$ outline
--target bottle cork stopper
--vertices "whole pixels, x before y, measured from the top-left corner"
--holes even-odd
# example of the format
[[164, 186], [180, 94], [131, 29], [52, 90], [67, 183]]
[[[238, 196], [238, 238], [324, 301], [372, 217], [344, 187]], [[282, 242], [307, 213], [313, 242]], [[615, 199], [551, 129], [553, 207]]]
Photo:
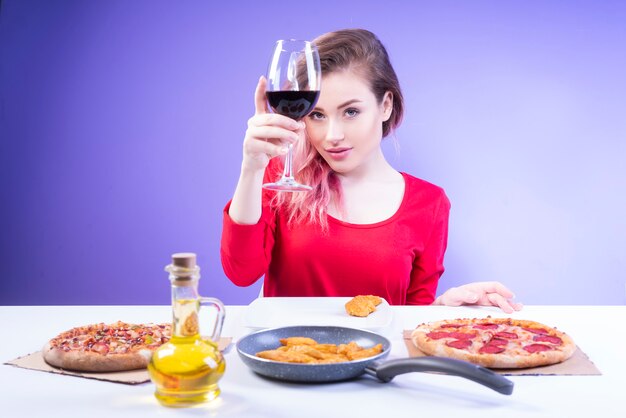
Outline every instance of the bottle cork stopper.
[[189, 269], [194, 269], [196, 266], [196, 253], [176, 253], [172, 255], [172, 263], [174, 267]]

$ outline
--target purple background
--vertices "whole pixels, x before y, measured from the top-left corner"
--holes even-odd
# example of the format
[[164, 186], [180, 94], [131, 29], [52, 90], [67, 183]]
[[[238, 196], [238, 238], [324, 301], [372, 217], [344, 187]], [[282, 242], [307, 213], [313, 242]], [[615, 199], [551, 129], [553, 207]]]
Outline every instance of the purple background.
[[357, 2], [62, 1], [4, 0], [0, 20], [0, 137], [1, 255], [0, 304], [169, 304], [169, 284], [163, 269], [174, 251], [197, 251], [202, 272], [201, 292], [232, 304], [249, 304], [261, 287], [237, 288], [224, 276], [219, 259], [222, 208], [234, 190], [240, 166], [241, 144], [247, 121], [253, 111], [253, 90], [259, 75], [264, 74], [272, 44], [279, 38], [312, 38], [329, 30], [359, 26], [376, 32], [388, 48], [406, 95], [406, 118], [394, 141], [387, 141], [384, 149], [393, 166], [445, 187], [452, 202], [450, 243], [440, 291], [473, 280], [502, 280], [514, 290], [519, 300], [528, 304], [621, 304], [625, 303], [626, 193], [626, 5], [620, 1], [373, 1]]

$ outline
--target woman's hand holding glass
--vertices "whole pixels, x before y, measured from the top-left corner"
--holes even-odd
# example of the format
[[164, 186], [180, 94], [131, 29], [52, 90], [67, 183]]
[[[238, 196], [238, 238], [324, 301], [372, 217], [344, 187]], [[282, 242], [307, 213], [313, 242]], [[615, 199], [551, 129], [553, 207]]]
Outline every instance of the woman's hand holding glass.
[[265, 92], [267, 83], [265, 77], [260, 77], [255, 93], [255, 114], [248, 121], [248, 127], [246, 131], [243, 146], [243, 155], [242, 170], [253, 172], [264, 171], [268, 164], [270, 159], [277, 156], [287, 154], [288, 145], [296, 142], [299, 138], [304, 136], [304, 123], [296, 121], [289, 117], [275, 113], [269, 113]]
[[240, 176], [228, 212], [234, 223], [245, 225], [256, 224], [260, 219], [262, 211], [262, 187], [265, 170], [271, 158], [286, 154], [288, 145], [293, 143], [300, 137], [304, 138], [304, 124], [283, 115], [270, 113], [267, 105], [265, 93], [267, 83], [265, 78], [261, 77], [258, 83], [255, 94], [255, 113], [249, 120], [243, 143], [243, 156]]

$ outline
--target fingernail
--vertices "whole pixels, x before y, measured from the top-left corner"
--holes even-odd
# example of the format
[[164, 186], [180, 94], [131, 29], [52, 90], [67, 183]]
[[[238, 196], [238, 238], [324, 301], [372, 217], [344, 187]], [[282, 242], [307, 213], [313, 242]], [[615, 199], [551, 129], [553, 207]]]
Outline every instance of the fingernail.
[[281, 147], [279, 151], [280, 156], [281, 155], [283, 155], [287, 154], [288, 150], [288, 148], [286, 147]]

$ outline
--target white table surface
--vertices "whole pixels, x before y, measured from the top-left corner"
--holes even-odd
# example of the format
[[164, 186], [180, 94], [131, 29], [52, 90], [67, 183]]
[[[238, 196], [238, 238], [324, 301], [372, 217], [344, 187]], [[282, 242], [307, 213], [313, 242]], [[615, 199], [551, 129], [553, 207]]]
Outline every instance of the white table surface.
[[[133, 386], [22, 369], [0, 364], [0, 417], [22, 417], [168, 417], [173, 416], [236, 417], [454, 417], [608, 417], [624, 416], [626, 397], [626, 306], [527, 306], [512, 317], [536, 320], [566, 331], [602, 372], [602, 376], [514, 376], [515, 389], [511, 396], [504, 396], [475, 383], [458, 377], [420, 373], [412, 373], [399, 376], [389, 383], [380, 383], [366, 376], [347, 382], [320, 385], [282, 383], [265, 379], [253, 373], [240, 360], [233, 345], [226, 355], [227, 371], [220, 383], [222, 394], [216, 401], [195, 408], [173, 409], [161, 406], [153, 396], [154, 386], [150, 383]], [[0, 307], [3, 342], [0, 346], [0, 362], [5, 362], [40, 349], [48, 339], [69, 328], [93, 322], [169, 322], [172, 309], [168, 306], [50, 306]], [[413, 328], [421, 322], [457, 317], [507, 316], [493, 308], [451, 307], [404, 307], [393, 307], [393, 321], [389, 328], [378, 331], [392, 340], [391, 358], [407, 357], [400, 331]], [[242, 325], [242, 316], [247, 306], [228, 306], [222, 335], [238, 338], [252, 331]]]

